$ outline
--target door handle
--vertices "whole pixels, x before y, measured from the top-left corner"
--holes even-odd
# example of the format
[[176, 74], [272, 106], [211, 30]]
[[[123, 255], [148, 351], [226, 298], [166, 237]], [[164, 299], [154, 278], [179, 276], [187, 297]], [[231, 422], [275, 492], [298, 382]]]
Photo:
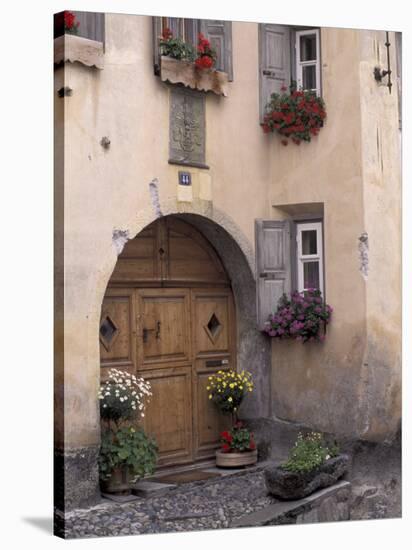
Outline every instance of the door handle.
[[276, 76], [276, 72], [274, 71], [268, 70], [264, 70], [262, 71], [263, 75], [268, 76]]
[[148, 340], [148, 333], [152, 331], [155, 331], [155, 335], [156, 339], [160, 339], [160, 333], [161, 323], [162, 322], [158, 321], [156, 323], [156, 328], [143, 328], [143, 341], [145, 344]]

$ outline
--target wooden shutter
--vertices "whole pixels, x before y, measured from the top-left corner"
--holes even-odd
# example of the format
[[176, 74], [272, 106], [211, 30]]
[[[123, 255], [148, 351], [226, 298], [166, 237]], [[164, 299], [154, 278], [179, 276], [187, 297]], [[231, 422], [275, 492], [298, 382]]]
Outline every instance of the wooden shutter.
[[202, 20], [200, 27], [201, 31], [210, 42], [212, 47], [217, 51], [217, 59], [215, 67], [217, 69], [228, 73], [229, 81], [233, 81], [232, 43], [232, 24], [230, 21], [216, 20]]
[[255, 225], [256, 249], [256, 254], [257, 300], [257, 321], [259, 330], [263, 330], [269, 314], [274, 312], [277, 307], [279, 299], [283, 293], [291, 293], [291, 287], [290, 227], [289, 220], [280, 221], [274, 220], [256, 220]]
[[82, 12], [74, 11], [76, 18], [79, 23], [78, 36], [104, 43], [105, 39], [105, 24], [104, 13]]
[[162, 17], [152, 17], [153, 37], [153, 55], [154, 71], [155, 75], [160, 75], [160, 53], [159, 40], [162, 33]]
[[267, 104], [272, 93], [279, 93], [282, 85], [290, 86], [291, 76], [290, 41], [291, 33], [290, 27], [268, 24], [260, 24], [259, 28], [260, 70], [260, 119], [262, 122], [266, 104]]

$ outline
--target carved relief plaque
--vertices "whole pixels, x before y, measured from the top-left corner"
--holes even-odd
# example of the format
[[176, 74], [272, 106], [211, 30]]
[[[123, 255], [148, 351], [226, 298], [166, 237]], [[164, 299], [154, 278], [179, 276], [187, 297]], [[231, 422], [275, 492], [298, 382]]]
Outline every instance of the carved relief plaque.
[[173, 88], [170, 93], [170, 116], [169, 139], [169, 163], [184, 164], [205, 167], [205, 99], [204, 95], [198, 92], [192, 92], [185, 89]]

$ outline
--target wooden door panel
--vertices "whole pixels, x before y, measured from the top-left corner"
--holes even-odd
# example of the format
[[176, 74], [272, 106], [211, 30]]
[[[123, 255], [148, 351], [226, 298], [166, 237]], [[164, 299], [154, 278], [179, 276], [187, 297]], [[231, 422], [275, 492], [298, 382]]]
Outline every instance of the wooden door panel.
[[190, 331], [190, 300], [189, 291], [182, 289], [157, 289], [149, 290], [137, 290], [139, 307], [138, 320], [138, 343], [139, 369], [154, 368], [154, 364], [158, 367], [169, 367], [171, 362], [189, 362], [191, 358]]
[[192, 296], [193, 304], [194, 344], [196, 357], [203, 354], [230, 352], [231, 348], [231, 326], [232, 320], [230, 299], [232, 298], [226, 289], [211, 291], [193, 291]]
[[194, 444], [195, 454], [195, 460], [210, 458], [214, 456], [216, 450], [219, 446], [220, 433], [224, 430], [230, 428], [231, 423], [231, 419], [230, 415], [223, 415], [209, 398], [209, 392], [207, 389], [209, 383], [208, 377], [215, 372], [205, 371], [207, 372], [199, 372], [195, 375], [194, 382], [194, 392], [195, 408], [194, 412], [195, 426], [194, 432], [195, 436]]
[[114, 271], [111, 278], [111, 283], [130, 283], [142, 281], [155, 281], [161, 279], [158, 248], [159, 250], [159, 240], [158, 233], [155, 228], [151, 227], [146, 229], [139, 234], [139, 236], [127, 242], [117, 261]]
[[135, 314], [133, 289], [111, 289], [107, 291], [103, 301], [99, 332], [101, 367], [129, 367], [134, 371], [136, 363], [136, 351], [135, 338], [136, 334], [135, 325]]
[[153, 396], [147, 407], [143, 425], [146, 432], [155, 437], [159, 447], [159, 454], [158, 465], [161, 466], [192, 461], [192, 413], [191, 366], [144, 372], [144, 378], [151, 383]]
[[220, 432], [231, 427], [231, 416], [223, 415], [209, 398], [208, 385], [208, 377], [220, 370], [227, 370], [231, 368], [236, 369], [234, 348], [235, 342], [234, 317], [234, 310], [232, 294], [230, 289], [193, 289], [192, 294], [192, 330], [193, 334], [194, 378], [193, 390], [194, 402], [194, 454], [195, 460], [199, 460], [213, 457], [216, 449], [219, 445], [219, 438]]

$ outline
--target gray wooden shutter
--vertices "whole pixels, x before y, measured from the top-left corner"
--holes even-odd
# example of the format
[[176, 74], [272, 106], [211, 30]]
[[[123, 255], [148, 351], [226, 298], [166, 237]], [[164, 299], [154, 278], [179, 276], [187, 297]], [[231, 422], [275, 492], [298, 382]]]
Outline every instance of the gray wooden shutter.
[[289, 27], [269, 24], [259, 24], [260, 73], [260, 119], [262, 122], [266, 104], [267, 104], [272, 93], [280, 93], [280, 89], [283, 84], [289, 87], [291, 79], [291, 72], [290, 45], [291, 31]]
[[79, 23], [78, 36], [101, 42], [104, 44], [105, 40], [105, 13], [83, 12], [74, 11], [76, 18]]
[[153, 55], [154, 71], [155, 75], [160, 75], [160, 48], [159, 43], [160, 37], [162, 33], [162, 17], [152, 17], [152, 25], [153, 29], [152, 33], [153, 45]]
[[256, 220], [255, 225], [256, 251], [257, 303], [257, 321], [259, 330], [263, 330], [270, 314], [276, 311], [279, 299], [283, 293], [291, 293], [291, 287], [290, 226], [290, 220], [281, 221], [273, 220]]
[[202, 20], [200, 27], [201, 31], [210, 42], [212, 48], [216, 50], [217, 54], [217, 58], [215, 68], [228, 73], [229, 81], [233, 81], [232, 41], [232, 24], [230, 21], [216, 20]]

